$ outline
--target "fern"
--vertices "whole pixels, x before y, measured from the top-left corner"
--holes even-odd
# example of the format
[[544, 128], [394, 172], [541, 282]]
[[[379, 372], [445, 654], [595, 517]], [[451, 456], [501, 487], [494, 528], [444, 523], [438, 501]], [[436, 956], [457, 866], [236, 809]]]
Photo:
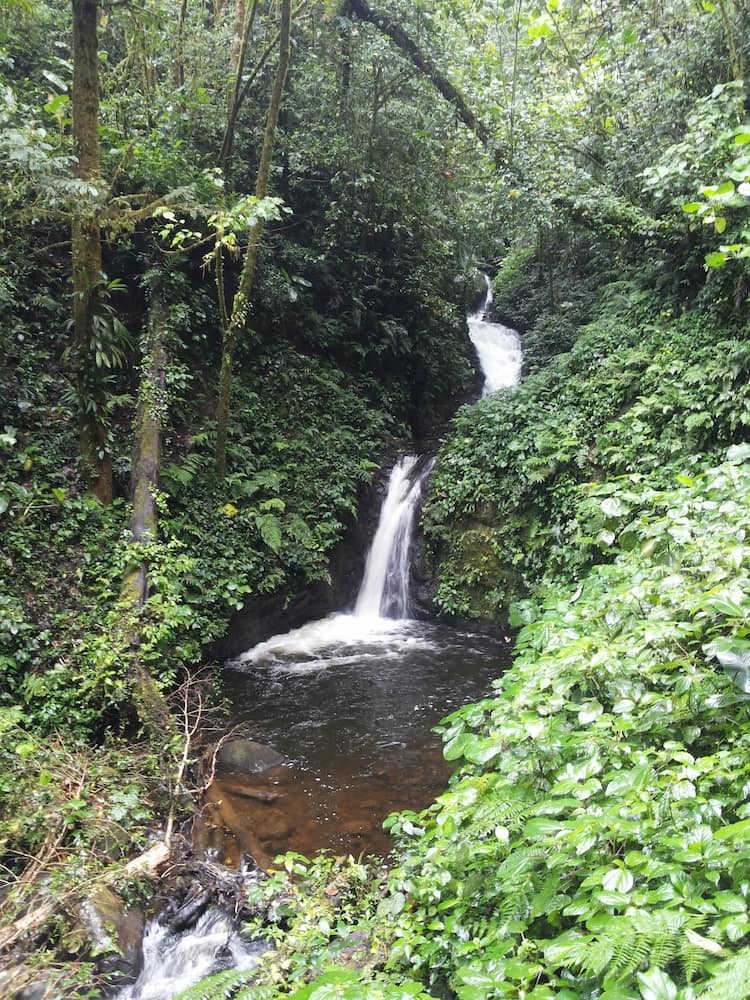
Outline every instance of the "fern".
[[467, 831], [481, 838], [493, 834], [496, 826], [520, 826], [529, 817], [530, 803], [518, 800], [498, 799], [489, 797], [476, 804]]
[[253, 995], [252, 976], [251, 971], [242, 971], [235, 969], [230, 969], [211, 975], [178, 995], [174, 1000], [251, 1000], [251, 996], [258, 997], [257, 991]]
[[750, 996], [750, 948], [745, 948], [720, 964], [716, 973], [707, 985], [698, 995], [698, 1000], [742, 1000]]
[[699, 966], [705, 963], [705, 952], [700, 961], [694, 952], [698, 951], [685, 936], [685, 930], [694, 929], [705, 923], [705, 917], [670, 911], [651, 913], [640, 910], [627, 915], [611, 917], [602, 931], [582, 940], [579, 946], [567, 953], [567, 965], [579, 969], [585, 976], [598, 976], [607, 969], [606, 982], [614, 984], [626, 980], [636, 972], [650, 966], [665, 968], [679, 957], [686, 979], [691, 979]]

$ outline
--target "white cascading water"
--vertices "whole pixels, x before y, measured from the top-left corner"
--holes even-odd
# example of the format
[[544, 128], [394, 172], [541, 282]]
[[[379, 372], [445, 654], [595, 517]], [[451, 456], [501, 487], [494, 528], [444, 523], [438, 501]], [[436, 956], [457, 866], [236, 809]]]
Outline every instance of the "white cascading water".
[[137, 981], [117, 993], [117, 1000], [169, 1000], [211, 974], [226, 968], [245, 970], [251, 969], [268, 946], [265, 942], [248, 943], [239, 938], [228, 916], [217, 909], [208, 909], [191, 929], [180, 933], [172, 933], [166, 925], [154, 919], [147, 926], [143, 939], [143, 968]]
[[[410, 578], [412, 541], [423, 490], [434, 463], [409, 454], [398, 460], [392, 469], [353, 614], [334, 614], [258, 644], [235, 661], [235, 665], [246, 663], [291, 672], [313, 672], [355, 664], [363, 668], [370, 661], [381, 669], [386, 661], [402, 658], [405, 649], [432, 648], [432, 641], [418, 632], [418, 623], [410, 620]], [[143, 936], [144, 964], [137, 982], [117, 993], [118, 1000], [168, 1000], [218, 969], [229, 967], [251, 969], [266, 946], [261, 942], [247, 944], [238, 937], [229, 919], [218, 910], [209, 910], [187, 932], [175, 933], [157, 919], [150, 922]]]
[[377, 528], [367, 559], [363, 579], [354, 610], [354, 617], [402, 619], [409, 617], [410, 605], [409, 595], [411, 562], [410, 557], [414, 528], [425, 481], [434, 463], [430, 462], [420, 472], [414, 473], [419, 460], [416, 456], [406, 455], [397, 462], [391, 473]]
[[353, 614], [334, 614], [283, 634], [273, 636], [242, 655], [237, 662], [280, 665], [287, 669], [308, 671], [342, 665], [363, 654], [362, 647], [375, 641], [378, 645], [377, 656], [397, 656], [404, 643], [413, 644], [419, 641], [409, 629], [411, 552], [413, 536], [423, 490], [435, 461], [422, 461], [419, 457], [407, 455], [398, 460], [390, 475], [374, 538], [367, 556], [365, 570]]
[[[401, 662], [406, 651], [419, 649], [439, 651], [426, 625], [410, 620], [409, 592], [412, 540], [423, 491], [434, 462], [425, 462], [414, 456], [404, 456], [393, 467], [353, 613], [332, 615], [262, 642], [233, 662], [234, 669], [242, 669], [244, 664], [289, 672], [314, 672], [336, 668], [380, 672], [387, 661]], [[192, 929], [176, 935], [157, 920], [150, 922], [144, 936], [144, 968], [137, 982], [118, 993], [119, 1000], [168, 1000], [221, 967], [251, 968], [266, 946], [261, 941], [250, 945], [239, 938], [227, 917], [214, 909], [204, 914]], [[484, 319], [492, 300], [490, 280], [485, 274], [486, 291], [480, 307], [466, 319], [485, 379], [483, 397], [519, 382], [521, 365], [521, 340], [515, 331]]]
[[517, 332], [501, 324], [489, 322], [484, 318], [492, 302], [492, 291], [489, 277], [484, 273], [485, 287], [485, 294], [478, 309], [467, 317], [470, 338], [476, 350], [485, 379], [482, 394], [483, 398], [502, 388], [509, 388], [519, 383], [522, 361], [522, 353], [520, 336]]

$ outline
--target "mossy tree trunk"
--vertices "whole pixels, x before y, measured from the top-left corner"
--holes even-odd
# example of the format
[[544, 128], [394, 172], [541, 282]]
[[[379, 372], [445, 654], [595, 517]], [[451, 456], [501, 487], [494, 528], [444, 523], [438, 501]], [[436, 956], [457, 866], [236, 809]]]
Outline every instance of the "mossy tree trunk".
[[[96, 194], [92, 193], [78, 199], [71, 226], [74, 336], [73, 363], [79, 403], [79, 442], [84, 475], [91, 492], [106, 504], [112, 500], [112, 465], [107, 446], [106, 389], [96, 374], [94, 321], [97, 298], [101, 291], [101, 241]], [[98, 20], [98, 0], [73, 0], [73, 82], [72, 97], [73, 139], [76, 158], [74, 176], [94, 187], [100, 182], [98, 125], [99, 93], [97, 24]]]
[[158, 532], [158, 513], [155, 499], [159, 484], [162, 432], [166, 414], [165, 386], [167, 359], [166, 345], [168, 311], [161, 293], [155, 292], [150, 306], [147, 326], [143, 340], [143, 363], [135, 427], [132, 472], [132, 508], [130, 531], [134, 546], [132, 559], [123, 576], [121, 591], [125, 625], [125, 645], [129, 652], [129, 671], [135, 707], [143, 727], [152, 736], [161, 738], [170, 727], [170, 714], [166, 701], [140, 656], [141, 638], [138, 632], [138, 613], [148, 600], [148, 545], [156, 540]]
[[[216, 415], [217, 427], [217, 439], [215, 457], [216, 472], [220, 479], [224, 478], [226, 467], [226, 449], [229, 419], [233, 358], [239, 338], [246, 325], [255, 273], [259, 246], [264, 227], [263, 222], [258, 220], [251, 230], [238, 287], [234, 296], [230, 316], [224, 330]], [[291, 13], [291, 0], [282, 0], [279, 39], [279, 59], [266, 119], [264, 137], [254, 195], [259, 199], [265, 198], [267, 194], [276, 132], [284, 87], [290, 61]]]
[[181, 0], [178, 18], [174, 58], [172, 69], [172, 79], [175, 87], [179, 88], [185, 85], [185, 61], [184, 52], [185, 30], [187, 15], [187, 0]]

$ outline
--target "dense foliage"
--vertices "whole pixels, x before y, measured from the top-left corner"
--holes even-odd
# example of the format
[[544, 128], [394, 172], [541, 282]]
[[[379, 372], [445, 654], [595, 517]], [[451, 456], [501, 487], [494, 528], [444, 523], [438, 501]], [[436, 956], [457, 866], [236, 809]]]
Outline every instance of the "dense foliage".
[[[190, 992], [191, 997], [410, 997], [694, 1000], [748, 996], [747, 708], [748, 676], [746, 507], [750, 501], [748, 288], [748, 6], [740, 0], [668, 0], [653, 9], [627, 3], [313, 0], [117, 3], [1, 0], [0, 89], [0, 504], [0, 859], [8, 927], [0, 932], [6, 967], [35, 951], [49, 996], [100, 993], [74, 914], [86, 888], [102, 878], [120, 884], [124, 859], [159, 829], [170, 800], [183, 793], [196, 724], [187, 677], [235, 612], [270, 594], [283, 602], [328, 574], [329, 559], [382, 455], [396, 441], [429, 435], [470, 387], [471, 369], [462, 313], [477, 263], [493, 275], [496, 312], [525, 334], [525, 381], [461, 411], [441, 451], [423, 519], [442, 611], [519, 626], [517, 659], [491, 699], [459, 711], [443, 723], [447, 756], [461, 768], [433, 808], [389, 819], [398, 847], [391, 870], [349, 859], [287, 857], [284, 870], [253, 889], [254, 931], [274, 938], [276, 949], [253, 974], [230, 971]], [[238, 332], [227, 428], [219, 404], [230, 327]], [[281, 41], [285, 14], [292, 18], [291, 69]]]
[[[725, 446], [745, 439], [750, 415], [748, 388], [750, 349], [743, 326], [717, 322], [715, 312], [698, 308], [677, 318], [669, 310], [650, 312], [630, 284], [622, 281], [603, 288], [597, 308], [601, 317], [582, 328], [571, 351], [557, 355], [512, 392], [497, 394], [460, 413], [436, 471], [424, 523], [440, 566], [439, 603], [452, 613], [492, 616], [508, 606], [509, 600], [550, 576], [570, 579], [606, 554], [614, 538], [606, 516], [593, 536], [582, 514], [581, 484], [591, 480], [608, 481], [633, 472], [654, 484], [665, 484], [679, 471], [693, 472], [716, 457]], [[613, 519], [620, 506], [612, 500]]]

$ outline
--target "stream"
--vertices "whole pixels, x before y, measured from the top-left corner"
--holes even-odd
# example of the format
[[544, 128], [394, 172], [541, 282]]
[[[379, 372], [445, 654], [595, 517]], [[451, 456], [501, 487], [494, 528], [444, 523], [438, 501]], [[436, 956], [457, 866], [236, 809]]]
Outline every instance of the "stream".
[[[391, 845], [381, 823], [394, 810], [424, 808], [445, 788], [450, 772], [433, 727], [450, 711], [491, 694], [491, 682], [509, 665], [510, 649], [505, 638], [415, 619], [410, 599], [414, 532], [433, 459], [405, 454], [391, 469], [378, 523], [353, 608], [272, 637], [225, 664], [223, 693], [231, 707], [231, 724], [254, 741], [257, 759], [222, 758], [192, 833], [194, 849], [213, 862], [241, 869], [253, 858], [262, 866], [287, 849], [309, 855], [321, 849], [353, 854], [387, 854]], [[170, 934], [153, 920], [144, 937], [145, 966], [137, 982], [119, 995], [125, 1000], [167, 1000], [215, 969], [253, 962], [258, 948], [241, 943], [229, 922], [210, 910], [205, 923], [180, 934]], [[487, 276], [485, 298], [467, 322], [485, 379], [483, 395], [514, 385], [520, 376], [521, 350], [519, 334], [485, 318], [492, 299]]]

